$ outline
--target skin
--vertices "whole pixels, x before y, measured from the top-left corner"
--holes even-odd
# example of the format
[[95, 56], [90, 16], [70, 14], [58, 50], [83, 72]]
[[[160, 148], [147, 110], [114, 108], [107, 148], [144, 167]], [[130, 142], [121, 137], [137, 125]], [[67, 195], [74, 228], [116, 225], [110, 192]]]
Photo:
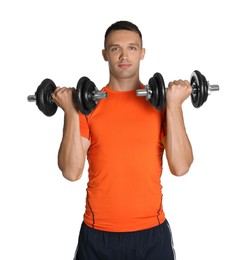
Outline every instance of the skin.
[[55, 91], [52, 96], [55, 103], [64, 110], [64, 122], [63, 135], [60, 147], [58, 153], [58, 166], [62, 173], [65, 178], [70, 181], [75, 181], [81, 178], [85, 163], [86, 155], [91, 142], [88, 139], [81, 137], [80, 133], [79, 114], [77, 110], [74, 105], [73, 99], [74, 89], [72, 88], [63, 88], [57, 87]]
[[[128, 91], [137, 89], [141, 84], [139, 77], [140, 62], [144, 59], [145, 54], [145, 50], [142, 45], [139, 35], [135, 32], [124, 30], [119, 30], [111, 32], [106, 40], [105, 49], [102, 50], [102, 54], [105, 61], [108, 62], [110, 75], [108, 84], [109, 88], [118, 91]], [[192, 89], [188, 81], [178, 80], [169, 83], [167, 93], [166, 121], [167, 131], [165, 140], [166, 156], [171, 173], [177, 176], [181, 176], [187, 173], [193, 161], [193, 157], [192, 148], [186, 132], [183, 116], [182, 107], [182, 103], [190, 96]], [[85, 163], [87, 151], [90, 145], [90, 141], [80, 135], [79, 117], [78, 112], [74, 105], [73, 100], [74, 88], [63, 88], [57, 87], [52, 97], [56, 104], [64, 110], [64, 122], [63, 135], [58, 154], [58, 165], [64, 177], [71, 181], [75, 181], [81, 178]]]
[[118, 91], [125, 91], [134, 90], [138, 88], [141, 83], [139, 79], [139, 71], [140, 61], [144, 59], [145, 50], [142, 45], [139, 35], [135, 32], [124, 30], [120, 30], [111, 32], [106, 41], [105, 48], [102, 52], [104, 60], [108, 62], [110, 75], [109, 84], [108, 84], [111, 89]]
[[167, 130], [166, 137], [166, 143], [165, 147], [166, 151], [166, 155], [168, 163], [171, 173], [177, 176], [181, 176], [187, 173], [193, 161], [193, 154], [191, 144], [187, 135], [184, 122], [182, 107], [183, 102], [191, 95], [192, 88], [188, 81], [178, 80], [169, 83], [166, 97], [167, 101], [166, 114], [166, 126]]

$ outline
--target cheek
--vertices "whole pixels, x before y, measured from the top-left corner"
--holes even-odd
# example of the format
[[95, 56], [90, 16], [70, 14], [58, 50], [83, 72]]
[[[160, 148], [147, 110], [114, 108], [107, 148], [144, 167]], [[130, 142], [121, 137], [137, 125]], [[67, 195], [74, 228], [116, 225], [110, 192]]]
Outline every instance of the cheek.
[[110, 71], [115, 71], [116, 69], [116, 64], [118, 63], [113, 60], [108, 60], [108, 64]]
[[136, 55], [138, 56], [134, 57], [134, 59], [138, 64], [142, 61], [140, 60], [143, 60], [144, 56], [142, 55]]
[[119, 55], [117, 54], [112, 54], [114, 55], [109, 55], [108, 59], [109, 63], [113, 63], [113, 64], [117, 62], [119, 59]]
[[137, 60], [139, 62], [144, 59], [144, 54], [142, 53], [131, 53], [131, 56], [130, 56], [135, 62]]

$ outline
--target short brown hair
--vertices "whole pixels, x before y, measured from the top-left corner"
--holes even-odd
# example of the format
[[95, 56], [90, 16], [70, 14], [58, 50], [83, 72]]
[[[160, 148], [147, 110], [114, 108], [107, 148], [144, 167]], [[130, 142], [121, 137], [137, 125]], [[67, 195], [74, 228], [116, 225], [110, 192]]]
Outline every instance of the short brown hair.
[[131, 22], [127, 21], [119, 21], [115, 23], [114, 23], [106, 30], [104, 42], [104, 46], [106, 46], [106, 42], [107, 38], [110, 33], [110, 32], [118, 30], [127, 30], [135, 32], [138, 34], [141, 40], [141, 44], [142, 42], [142, 36], [141, 32], [137, 26]]

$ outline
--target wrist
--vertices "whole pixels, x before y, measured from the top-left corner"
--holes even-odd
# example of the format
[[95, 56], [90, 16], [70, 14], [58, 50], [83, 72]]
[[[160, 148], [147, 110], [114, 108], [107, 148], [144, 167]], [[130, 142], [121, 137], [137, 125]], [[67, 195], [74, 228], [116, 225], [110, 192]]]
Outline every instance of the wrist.
[[167, 102], [167, 107], [166, 105], [167, 109], [168, 110], [178, 110], [182, 109], [182, 104], [180, 103]]
[[65, 108], [64, 113], [66, 117], [71, 117], [72, 118], [77, 117], [78, 119], [79, 115], [79, 111], [74, 108], [70, 108], [72, 109], [66, 109]]

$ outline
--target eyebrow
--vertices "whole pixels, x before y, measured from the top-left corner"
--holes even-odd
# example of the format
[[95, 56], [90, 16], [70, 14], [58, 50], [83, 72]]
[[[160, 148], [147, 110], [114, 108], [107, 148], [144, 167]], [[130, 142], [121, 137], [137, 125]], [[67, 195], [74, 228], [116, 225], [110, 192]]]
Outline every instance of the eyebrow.
[[[120, 47], [121, 45], [117, 43], [112, 43], [114, 44], [111, 44], [107, 46], [108, 48], [115, 47]], [[131, 46], [135, 46], [140, 47], [140, 45], [136, 43], [130, 43], [127, 45]]]

